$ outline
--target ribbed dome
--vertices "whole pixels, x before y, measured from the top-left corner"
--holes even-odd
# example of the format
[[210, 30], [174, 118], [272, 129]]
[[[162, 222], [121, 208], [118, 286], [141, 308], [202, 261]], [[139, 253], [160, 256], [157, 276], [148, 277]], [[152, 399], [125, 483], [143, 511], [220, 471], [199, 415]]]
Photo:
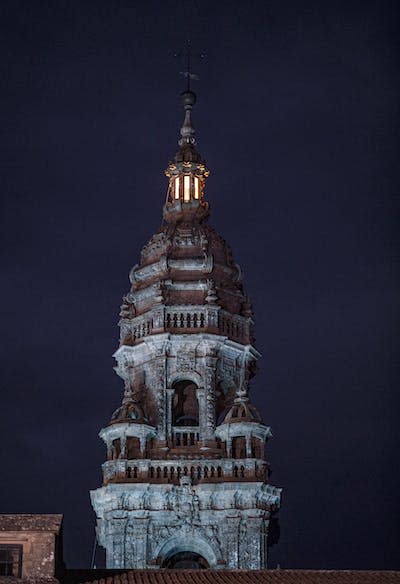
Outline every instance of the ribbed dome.
[[251, 422], [262, 423], [262, 419], [257, 409], [251, 404], [247, 401], [241, 401], [239, 402], [235, 402], [230, 408], [224, 418], [222, 423], [225, 424], [240, 422]]
[[184, 162], [205, 163], [202, 157], [194, 145], [189, 143], [185, 143], [177, 152], [174, 157], [174, 162], [177, 163]]
[[124, 403], [118, 408], [114, 412], [111, 417], [110, 424], [118, 423], [122, 422], [137, 423], [149, 423], [145, 416], [142, 407], [138, 403], [131, 401], [128, 402]]
[[124, 298], [120, 313], [121, 344], [133, 345], [145, 336], [165, 331], [183, 333], [207, 332], [224, 335], [233, 340], [247, 345], [254, 342], [251, 304], [243, 288], [241, 268], [234, 261], [231, 250], [227, 243], [205, 219], [188, 221], [183, 218], [163, 226], [142, 249], [140, 263], [134, 266], [130, 272], [131, 290]]
[[[209, 303], [210, 295], [215, 296], [216, 304], [234, 314], [249, 316], [249, 301], [243, 290], [241, 269], [234, 260], [230, 248], [224, 239], [206, 222], [190, 222], [180, 221], [161, 228], [142, 249], [141, 262], [132, 269], [130, 275], [132, 286], [129, 300], [133, 300], [133, 294], [137, 297], [133, 316], [139, 315], [150, 308], [149, 303], [164, 301], [167, 305], [198, 304], [202, 305]], [[139, 291], [157, 283], [159, 287], [158, 295], [146, 297], [145, 302], [140, 302], [141, 298]]]

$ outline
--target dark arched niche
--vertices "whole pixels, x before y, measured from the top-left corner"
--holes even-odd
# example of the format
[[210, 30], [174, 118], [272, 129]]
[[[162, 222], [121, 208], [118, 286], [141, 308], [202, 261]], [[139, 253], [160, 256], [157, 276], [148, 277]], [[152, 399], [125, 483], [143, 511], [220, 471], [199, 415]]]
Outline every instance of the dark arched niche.
[[197, 385], [190, 380], [183, 380], [176, 382], [173, 386], [174, 390], [173, 409], [173, 426], [198, 426], [199, 422], [199, 406], [196, 393]]
[[189, 551], [181, 551], [170, 556], [165, 559], [162, 565], [162, 568], [173, 569], [188, 569], [192, 570], [201, 569], [205, 569], [209, 568], [209, 565], [202, 555]]

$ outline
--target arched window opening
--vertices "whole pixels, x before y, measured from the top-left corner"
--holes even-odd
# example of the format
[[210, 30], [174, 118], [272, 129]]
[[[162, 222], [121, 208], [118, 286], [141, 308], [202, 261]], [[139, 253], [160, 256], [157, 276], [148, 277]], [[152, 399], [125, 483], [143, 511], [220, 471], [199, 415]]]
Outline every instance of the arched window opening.
[[244, 436], [239, 436], [241, 437], [237, 437], [233, 438], [232, 443], [232, 455], [234, 459], [246, 458], [246, 441]]
[[162, 568], [173, 569], [175, 570], [180, 569], [191, 569], [189, 570], [205, 569], [209, 568], [209, 565], [205, 558], [198, 554], [194, 552], [185, 551], [181, 551], [171, 556], [167, 557], [162, 564]]
[[[199, 406], [196, 393], [197, 387], [191, 380], [183, 380], [174, 384], [175, 394], [174, 392], [173, 409], [173, 426], [198, 426], [199, 422]], [[187, 446], [187, 436], [185, 442]]]
[[140, 443], [139, 438], [135, 437], [128, 437], [126, 446], [127, 450], [127, 458], [130, 459], [136, 459], [140, 457]]

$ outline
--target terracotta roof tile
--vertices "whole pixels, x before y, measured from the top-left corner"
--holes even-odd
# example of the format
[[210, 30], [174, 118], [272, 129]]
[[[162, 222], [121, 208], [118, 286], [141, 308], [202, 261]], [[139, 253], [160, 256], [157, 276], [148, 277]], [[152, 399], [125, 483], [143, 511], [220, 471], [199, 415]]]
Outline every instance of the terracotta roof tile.
[[[107, 578], [107, 584], [234, 584], [400, 584], [400, 571], [366, 571], [344, 570], [255, 570], [251, 571], [245, 570], [160, 570], [133, 570], [121, 575], [116, 574]], [[102, 580], [93, 580], [84, 584], [102, 584]]]

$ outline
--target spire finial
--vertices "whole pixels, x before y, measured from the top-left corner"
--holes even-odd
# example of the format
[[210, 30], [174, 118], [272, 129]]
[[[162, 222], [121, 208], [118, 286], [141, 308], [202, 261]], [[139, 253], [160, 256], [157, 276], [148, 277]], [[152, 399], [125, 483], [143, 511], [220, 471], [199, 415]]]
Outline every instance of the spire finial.
[[183, 125], [180, 131], [181, 137], [178, 143], [180, 147], [182, 147], [187, 144], [196, 145], [195, 134], [195, 130], [191, 118], [191, 111], [196, 102], [196, 95], [191, 88], [191, 81], [200, 79], [197, 75], [192, 72], [192, 57], [204, 58], [205, 54], [201, 53], [192, 54], [191, 40], [187, 39], [185, 48], [178, 53], [175, 54], [176, 57], [182, 57], [186, 58], [186, 70], [180, 73], [187, 79], [187, 86], [185, 91], [181, 95], [182, 101], [185, 111], [185, 116]]
[[193, 57], [201, 59], [205, 57], [205, 53], [200, 53], [192, 54], [192, 47], [190, 39], [187, 39], [185, 48], [180, 51], [173, 56], [178, 57], [182, 57], [186, 59], [186, 70], [179, 73], [186, 78], [187, 82], [186, 92], [191, 92], [191, 80], [197, 80], [200, 78], [192, 72], [192, 61]]
[[192, 54], [190, 41], [188, 40], [184, 49], [173, 56], [178, 57], [185, 57], [186, 63], [186, 71], [182, 72], [187, 81], [186, 89], [180, 94], [185, 112], [184, 121], [180, 131], [179, 149], [165, 171], [170, 180], [167, 193], [167, 199], [164, 208], [164, 219], [168, 222], [176, 222], [185, 216], [186, 220], [191, 220], [195, 217], [199, 220], [204, 220], [208, 215], [209, 204], [204, 199], [204, 190], [205, 180], [209, 175], [205, 162], [196, 148], [195, 132], [191, 117], [191, 111], [196, 102], [196, 95], [191, 88], [191, 81], [199, 78], [191, 72], [192, 57], [204, 57], [204, 54]]

